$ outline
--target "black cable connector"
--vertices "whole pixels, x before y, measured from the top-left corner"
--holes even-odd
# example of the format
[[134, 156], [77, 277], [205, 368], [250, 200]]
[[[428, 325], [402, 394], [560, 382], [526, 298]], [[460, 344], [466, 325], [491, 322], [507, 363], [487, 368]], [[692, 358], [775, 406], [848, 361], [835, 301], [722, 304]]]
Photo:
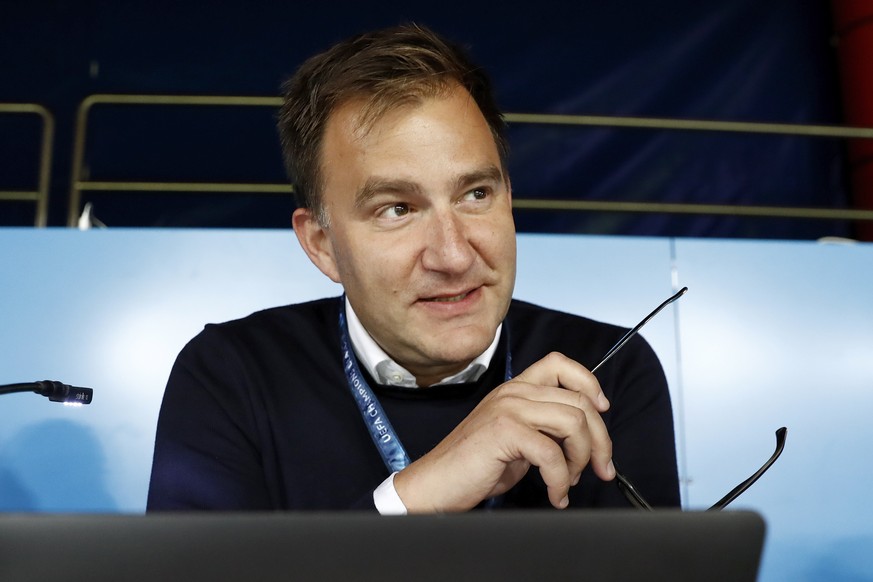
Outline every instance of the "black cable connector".
[[49, 398], [52, 402], [60, 402], [70, 404], [86, 405], [91, 403], [93, 396], [93, 390], [89, 388], [76, 387], [55, 381], [45, 380], [31, 383], [23, 383], [4, 385], [0, 385], [0, 395], [5, 394], [23, 392], [33, 392]]

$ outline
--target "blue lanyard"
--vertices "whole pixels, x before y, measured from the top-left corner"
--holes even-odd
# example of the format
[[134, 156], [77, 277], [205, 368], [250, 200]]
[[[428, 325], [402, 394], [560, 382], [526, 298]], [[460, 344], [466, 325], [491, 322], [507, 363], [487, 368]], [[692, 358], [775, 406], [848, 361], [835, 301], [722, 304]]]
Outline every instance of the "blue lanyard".
[[[399, 472], [411, 463], [409, 457], [377, 398], [362, 375], [353, 352], [345, 315], [345, 300], [343, 296], [339, 316], [340, 336], [343, 364], [349, 387], [372, 439], [386, 466], [390, 472]], [[510, 350], [508, 344], [508, 329], [505, 371], [505, 382], [512, 378]]]
[[410, 464], [410, 459], [380, 404], [376, 396], [372, 391], [361, 373], [353, 354], [345, 317], [344, 299], [339, 316], [341, 347], [343, 354], [343, 366], [348, 381], [348, 385], [357, 404], [362, 417], [369, 431], [370, 435], [390, 473], [400, 471]]

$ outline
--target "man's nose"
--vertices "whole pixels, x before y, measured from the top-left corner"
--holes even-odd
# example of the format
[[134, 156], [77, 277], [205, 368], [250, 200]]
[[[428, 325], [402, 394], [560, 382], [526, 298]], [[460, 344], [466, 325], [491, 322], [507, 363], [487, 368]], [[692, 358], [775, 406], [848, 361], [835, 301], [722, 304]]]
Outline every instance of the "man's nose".
[[476, 251], [470, 242], [468, 229], [463, 217], [459, 216], [454, 211], [450, 210], [434, 212], [427, 224], [425, 247], [422, 257], [423, 266], [429, 270], [455, 274], [467, 271], [475, 261]]

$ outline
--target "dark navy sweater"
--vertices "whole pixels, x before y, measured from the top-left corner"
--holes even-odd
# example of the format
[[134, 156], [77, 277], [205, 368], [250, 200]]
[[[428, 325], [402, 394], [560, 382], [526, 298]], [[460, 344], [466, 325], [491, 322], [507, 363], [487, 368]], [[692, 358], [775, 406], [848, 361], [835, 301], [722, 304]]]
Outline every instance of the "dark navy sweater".
[[[389, 474], [371, 439], [352, 396], [342, 366], [338, 320], [341, 297], [259, 311], [243, 319], [207, 327], [180, 352], [169, 379], [159, 417], [147, 510], [313, 510], [374, 509], [372, 492]], [[498, 349], [487, 372], [475, 383], [413, 389], [391, 388], [370, 383], [412, 461], [432, 450], [492, 389], [504, 381], [508, 337], [514, 375], [552, 351], [558, 351], [591, 369], [627, 330], [514, 300], [507, 316]], [[679, 494], [671, 404], [665, 378], [654, 351], [638, 335], [596, 373], [611, 407], [603, 416], [613, 442], [613, 458], [652, 505], [679, 506]], [[570, 507], [629, 507], [615, 483], [601, 481], [587, 468], [579, 484], [570, 490]], [[546, 488], [534, 467], [521, 482], [503, 497], [501, 507], [549, 508]]]

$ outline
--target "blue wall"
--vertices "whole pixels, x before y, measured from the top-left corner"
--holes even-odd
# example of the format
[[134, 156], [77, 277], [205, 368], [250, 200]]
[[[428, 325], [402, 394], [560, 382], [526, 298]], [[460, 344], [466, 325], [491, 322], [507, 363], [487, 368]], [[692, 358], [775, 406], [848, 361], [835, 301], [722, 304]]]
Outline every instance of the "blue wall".
[[[643, 330], [664, 364], [673, 397], [684, 507], [705, 508], [758, 468], [773, 450], [775, 428], [789, 427], [786, 451], [774, 467], [733, 505], [760, 511], [769, 523], [762, 580], [852, 580], [873, 578], [873, 511], [864, 503], [873, 475], [873, 461], [867, 452], [873, 436], [868, 414], [873, 407], [873, 245], [832, 244], [526, 234], [519, 237], [518, 298], [624, 325], [633, 325], [678, 286], [689, 286], [690, 292]], [[93, 405], [70, 409], [30, 393], [0, 397], [0, 510], [46, 512], [140, 512], [144, 511], [156, 419], [165, 381], [178, 350], [208, 322], [240, 317], [260, 308], [334, 294], [341, 290], [312, 267], [289, 231], [115, 230], [97, 231], [0, 229], [0, 323], [0, 383], [54, 379], [95, 389]]]
[[[838, 123], [840, 115], [828, 3], [822, 0], [760, 0], [582, 2], [494, 3], [482, 1], [415, 3], [393, 1], [305, 3], [226, 0], [212, 2], [12, 0], [0, 7], [0, 101], [36, 101], [54, 110], [58, 122], [50, 211], [52, 225], [65, 224], [75, 109], [88, 94], [103, 93], [277, 95], [279, 84], [305, 57], [339, 39], [363, 30], [415, 19], [466, 45], [492, 74], [500, 102], [510, 112], [653, 116], [775, 122]], [[837, 207], [845, 206], [842, 144], [833, 140], [633, 131], [515, 127], [511, 133], [513, 151], [511, 165], [516, 197]], [[234, 181], [254, 180], [280, 182], [285, 179], [270, 114], [254, 114], [105, 108], [94, 119], [86, 163], [94, 179]], [[814, 238], [829, 234], [851, 234], [845, 223], [625, 214], [519, 212], [520, 231], [771, 238]], [[290, 199], [191, 195], [136, 196], [90, 193], [97, 215], [110, 225], [286, 227], [293, 204]], [[32, 180], [36, 132], [0, 116], [0, 185]], [[6, 205], [0, 209], [0, 225], [32, 222], [29, 208]]]

